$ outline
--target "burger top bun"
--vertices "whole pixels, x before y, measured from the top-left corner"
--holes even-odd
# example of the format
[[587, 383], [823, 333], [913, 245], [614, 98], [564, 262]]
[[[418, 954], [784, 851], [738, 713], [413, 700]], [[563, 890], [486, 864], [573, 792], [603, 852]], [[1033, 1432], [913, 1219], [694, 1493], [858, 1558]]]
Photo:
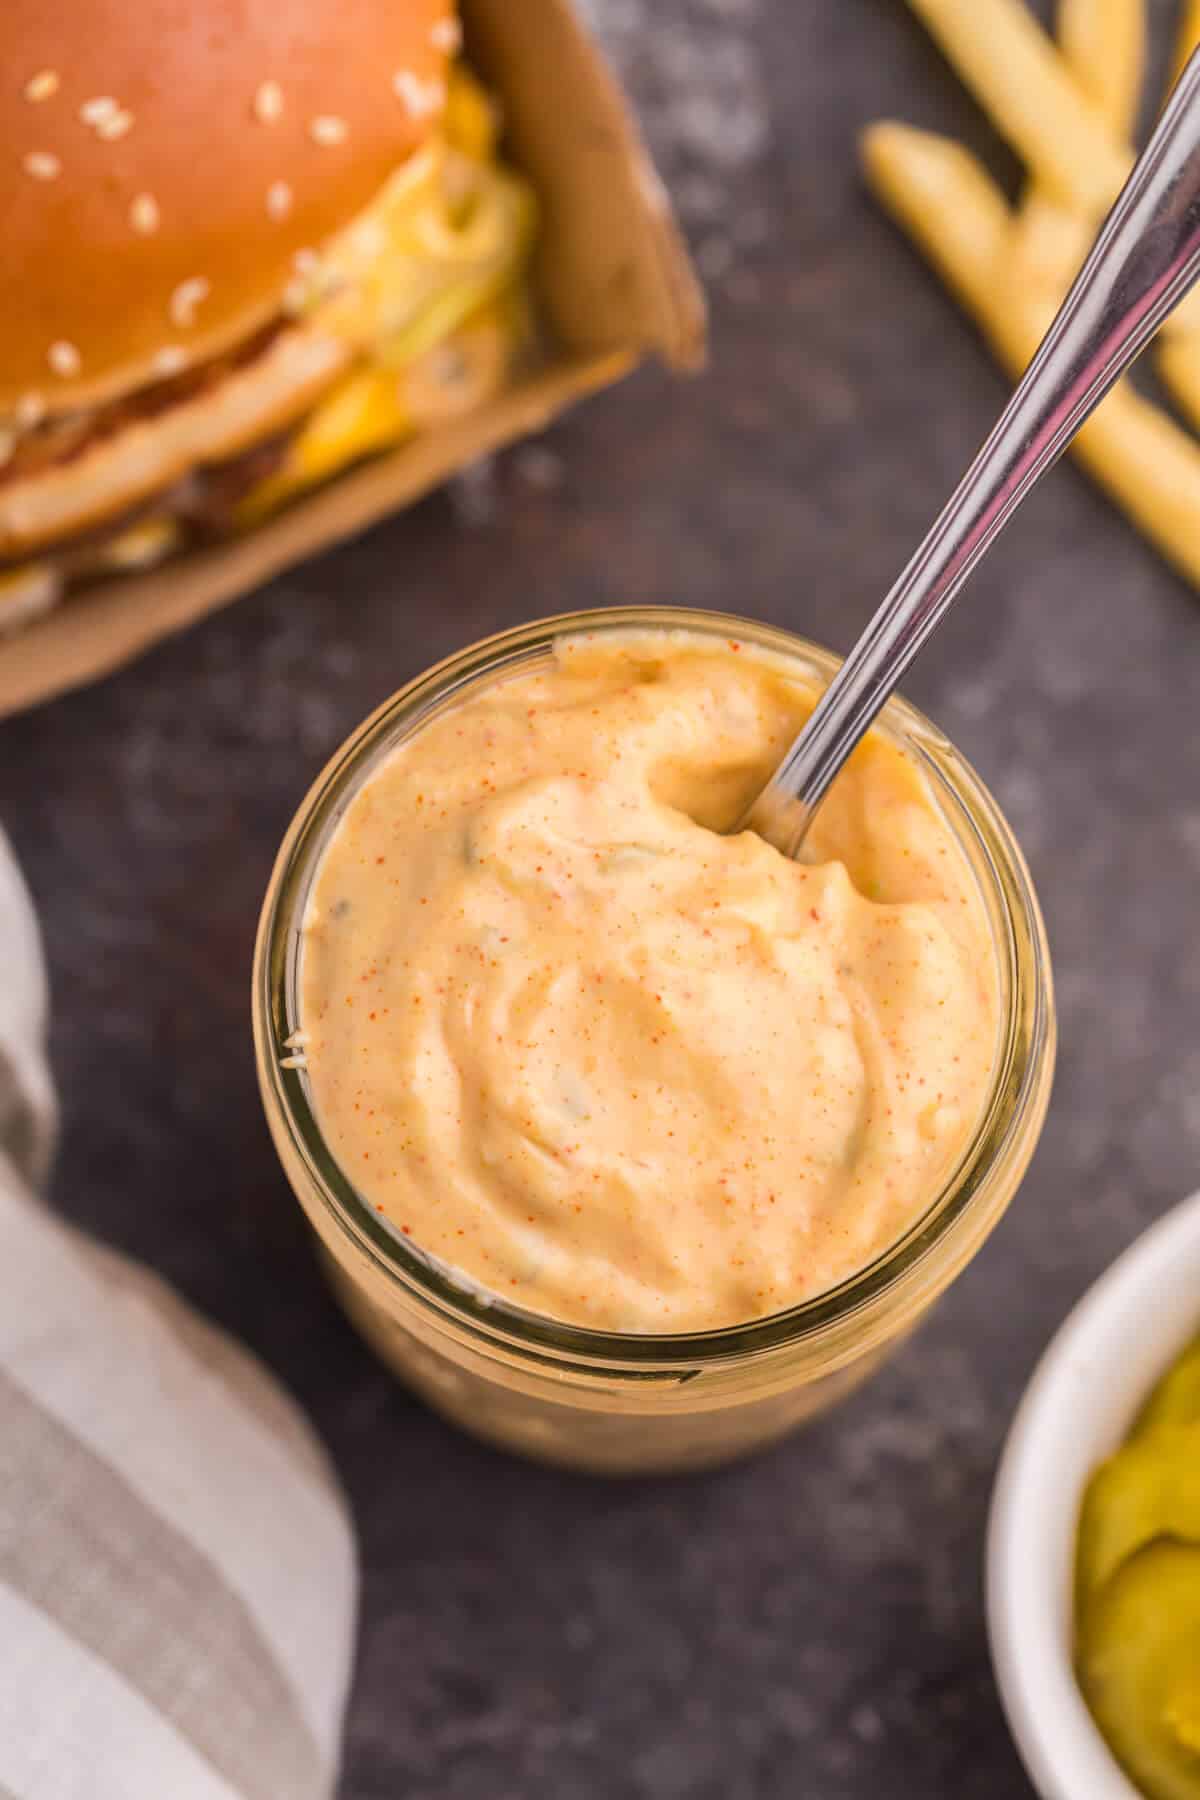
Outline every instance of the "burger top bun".
[[5, 0], [0, 9], [0, 209], [6, 241], [0, 263], [0, 413], [25, 424], [115, 397], [226, 350], [278, 312], [288, 287], [323, 241], [354, 217], [435, 126], [444, 102], [446, 65], [459, 43], [453, 0], [55, 0]]

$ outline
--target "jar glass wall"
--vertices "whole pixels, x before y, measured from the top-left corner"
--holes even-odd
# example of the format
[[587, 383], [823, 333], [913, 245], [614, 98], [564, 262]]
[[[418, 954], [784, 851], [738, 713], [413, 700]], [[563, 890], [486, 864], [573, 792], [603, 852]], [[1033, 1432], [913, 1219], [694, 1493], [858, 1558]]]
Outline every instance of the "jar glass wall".
[[1048, 951], [1036, 898], [1014, 836], [985, 788], [940, 732], [901, 700], [890, 703], [877, 727], [912, 755], [978, 883], [996, 951], [1002, 1022], [990, 1089], [973, 1137], [946, 1182], [900, 1239], [840, 1286], [781, 1313], [725, 1329], [678, 1335], [599, 1332], [530, 1313], [468, 1286], [387, 1224], [360, 1196], [325, 1144], [294, 1034], [302, 1030], [299, 970], [302, 924], [315, 872], [351, 798], [395, 748], [471, 691], [548, 663], [557, 639], [575, 633], [680, 632], [724, 645], [732, 638], [781, 658], [815, 691], [829, 682], [837, 660], [796, 637], [729, 616], [672, 609], [620, 609], [551, 619], [497, 636], [444, 662], [403, 689], [350, 737], [318, 778], [284, 839], [264, 905], [255, 957], [253, 1011], [257, 1066], [266, 1113], [283, 1166], [321, 1244], [328, 1272], [347, 1311], [370, 1343], [411, 1387], [463, 1427], [514, 1450], [576, 1467], [614, 1473], [715, 1465], [772, 1440], [842, 1396], [872, 1370], [976, 1252], [1017, 1191], [1044, 1121], [1053, 1071], [1055, 1024]]

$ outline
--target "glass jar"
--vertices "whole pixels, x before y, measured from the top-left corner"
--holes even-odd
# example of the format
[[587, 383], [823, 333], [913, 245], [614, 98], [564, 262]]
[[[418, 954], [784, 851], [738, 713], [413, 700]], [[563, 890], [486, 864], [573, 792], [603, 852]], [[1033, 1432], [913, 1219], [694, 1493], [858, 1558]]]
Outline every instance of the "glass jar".
[[637, 608], [562, 616], [507, 632], [461, 652], [409, 684], [358, 729], [319, 776], [284, 839], [265, 900], [254, 959], [253, 1014], [257, 1067], [268, 1122], [287, 1174], [317, 1236], [333, 1286], [362, 1334], [408, 1385], [456, 1423], [495, 1443], [554, 1463], [609, 1473], [677, 1470], [718, 1464], [773, 1440], [844, 1395], [875, 1367], [972, 1257], [1006, 1209], [1028, 1165], [1045, 1116], [1054, 1063], [1055, 1021], [1048, 950], [1038, 904], [1019, 848], [990, 794], [941, 733], [902, 700], [889, 703], [878, 727], [914, 757], [976, 877], [993, 930], [1001, 997], [1001, 1032], [991, 1085], [976, 1132], [949, 1179], [900, 1239], [844, 1283], [787, 1311], [739, 1326], [684, 1335], [604, 1333], [533, 1314], [463, 1285], [365, 1204], [324, 1142], [294, 1034], [304, 1028], [298, 1005], [301, 926], [316, 867], [351, 798], [395, 747], [469, 692], [547, 662], [557, 638], [576, 632], [683, 631], [724, 645], [732, 638], [786, 659], [798, 678], [819, 690], [837, 670], [836, 658], [791, 635], [723, 614]]

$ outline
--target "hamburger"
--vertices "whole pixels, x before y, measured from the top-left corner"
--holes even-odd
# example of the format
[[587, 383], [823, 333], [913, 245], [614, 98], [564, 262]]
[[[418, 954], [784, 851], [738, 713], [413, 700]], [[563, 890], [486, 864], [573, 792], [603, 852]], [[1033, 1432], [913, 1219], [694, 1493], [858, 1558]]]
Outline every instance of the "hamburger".
[[0, 201], [9, 239], [0, 267], [0, 627], [11, 627], [54, 603], [73, 582], [153, 563], [192, 543], [246, 529], [349, 464], [475, 406], [501, 386], [531, 337], [523, 279], [534, 234], [534, 201], [525, 183], [498, 160], [496, 108], [460, 58], [461, 32], [450, 0], [258, 0], [61, 0], [8, 0], [0, 24], [4, 74], [0, 89]]

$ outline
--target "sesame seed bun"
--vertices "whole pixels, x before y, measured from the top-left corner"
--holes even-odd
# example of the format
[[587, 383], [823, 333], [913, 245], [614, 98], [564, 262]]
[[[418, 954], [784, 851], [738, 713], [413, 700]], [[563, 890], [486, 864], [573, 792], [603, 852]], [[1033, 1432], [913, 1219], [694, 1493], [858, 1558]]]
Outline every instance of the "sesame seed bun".
[[301, 259], [352, 219], [438, 123], [448, 58], [455, 46], [453, 0], [58, 0], [6, 0], [0, 11], [0, 211], [5, 223], [4, 255], [0, 259], [0, 415], [27, 421], [95, 406], [225, 352], [277, 315]]
[[135, 412], [133, 418], [84, 436], [78, 445], [9, 481], [0, 481], [0, 565], [100, 526], [177, 481], [195, 467], [221, 464], [294, 422], [344, 368], [350, 353], [347, 344], [312, 327], [296, 324], [272, 334], [241, 363], [203, 368], [195, 384], [184, 376], [152, 410]]

